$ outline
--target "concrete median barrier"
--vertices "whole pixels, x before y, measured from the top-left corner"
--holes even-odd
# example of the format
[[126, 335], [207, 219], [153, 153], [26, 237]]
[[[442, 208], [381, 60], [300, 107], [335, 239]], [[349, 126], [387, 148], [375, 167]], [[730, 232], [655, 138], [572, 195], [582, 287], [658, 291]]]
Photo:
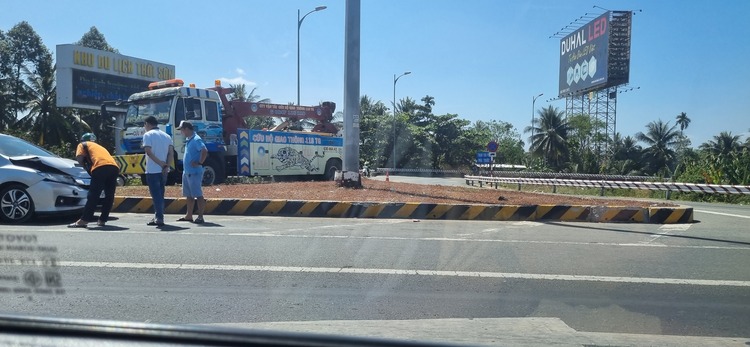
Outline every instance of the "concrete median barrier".
[[[499, 205], [420, 203], [394, 203], [321, 201], [279, 200], [220, 199], [207, 199], [206, 215], [282, 216], [291, 217], [375, 218], [441, 220], [527, 221], [607, 222], [645, 223], [668, 224], [693, 222], [693, 208], [684, 206], [676, 207], [622, 207], [567, 205]], [[112, 212], [133, 213], [153, 213], [151, 198], [143, 197], [116, 197]], [[171, 214], [185, 213], [186, 200], [167, 198], [165, 202], [165, 212]]]

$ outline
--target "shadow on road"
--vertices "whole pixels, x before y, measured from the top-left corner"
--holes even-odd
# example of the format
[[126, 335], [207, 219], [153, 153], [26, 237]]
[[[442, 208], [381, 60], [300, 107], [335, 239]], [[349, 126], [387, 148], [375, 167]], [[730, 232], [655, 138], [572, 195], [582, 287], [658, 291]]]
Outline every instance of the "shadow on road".
[[170, 232], [188, 230], [191, 228], [182, 227], [168, 224], [166, 224], [162, 226], [157, 226], [156, 229], [158, 231], [163, 231]]
[[569, 228], [592, 229], [606, 231], [637, 234], [653, 236], [658, 235], [665, 238], [676, 238], [696, 240], [725, 243], [741, 245], [750, 246], [750, 242], [746, 242], [729, 240], [693, 236], [681, 235], [667, 234], [651, 232], [638, 231], [610, 228], [603, 228], [599, 227], [574, 225], [556, 222], [547, 222], [546, 224]]

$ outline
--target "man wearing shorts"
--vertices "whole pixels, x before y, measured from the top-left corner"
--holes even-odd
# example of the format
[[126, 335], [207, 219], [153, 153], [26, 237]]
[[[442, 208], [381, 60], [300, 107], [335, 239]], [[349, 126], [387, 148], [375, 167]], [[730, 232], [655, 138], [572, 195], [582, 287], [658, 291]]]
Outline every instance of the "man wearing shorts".
[[[202, 192], [203, 164], [208, 156], [208, 152], [204, 142], [199, 135], [197, 135], [191, 122], [187, 121], [182, 121], [177, 128], [186, 139], [185, 150], [183, 161], [183, 168], [182, 184], [183, 196], [187, 198], [186, 211], [186, 215], [177, 221], [187, 221], [199, 224], [204, 223], [205, 200]], [[196, 199], [198, 206], [198, 217], [193, 222], [193, 210]]]

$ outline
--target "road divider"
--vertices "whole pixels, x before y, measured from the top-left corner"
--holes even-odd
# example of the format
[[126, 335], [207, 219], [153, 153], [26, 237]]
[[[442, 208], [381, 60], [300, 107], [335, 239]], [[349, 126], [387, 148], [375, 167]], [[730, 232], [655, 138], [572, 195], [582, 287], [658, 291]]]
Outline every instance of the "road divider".
[[[497, 221], [556, 221], [579, 222], [620, 222], [670, 224], [679, 223], [691, 223], [693, 219], [693, 207], [623, 207], [568, 205], [506, 205], [470, 204], [349, 202], [327, 201], [272, 200], [228, 199], [207, 199], [205, 214], [211, 215], [277, 216], [292, 217], [375, 218], [433, 220], [474, 220]], [[130, 213], [153, 213], [153, 205], [150, 197], [115, 197], [113, 212]], [[186, 201], [181, 199], [166, 198], [165, 203], [165, 212], [171, 214], [185, 213]]]

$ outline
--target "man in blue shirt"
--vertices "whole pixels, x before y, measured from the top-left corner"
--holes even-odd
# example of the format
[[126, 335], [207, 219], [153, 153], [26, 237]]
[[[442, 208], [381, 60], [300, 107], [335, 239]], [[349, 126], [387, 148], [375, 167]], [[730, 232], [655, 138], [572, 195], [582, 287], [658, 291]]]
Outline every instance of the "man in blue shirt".
[[[181, 131], [186, 140], [184, 157], [183, 158], [183, 169], [182, 184], [183, 196], [187, 198], [186, 215], [177, 221], [185, 221], [194, 222], [200, 224], [204, 223], [205, 200], [202, 191], [203, 164], [208, 156], [208, 152], [204, 142], [200, 136], [196, 134], [192, 123], [188, 121], [182, 121], [176, 129]], [[198, 203], [198, 217], [193, 221], [193, 209], [196, 199]]]

